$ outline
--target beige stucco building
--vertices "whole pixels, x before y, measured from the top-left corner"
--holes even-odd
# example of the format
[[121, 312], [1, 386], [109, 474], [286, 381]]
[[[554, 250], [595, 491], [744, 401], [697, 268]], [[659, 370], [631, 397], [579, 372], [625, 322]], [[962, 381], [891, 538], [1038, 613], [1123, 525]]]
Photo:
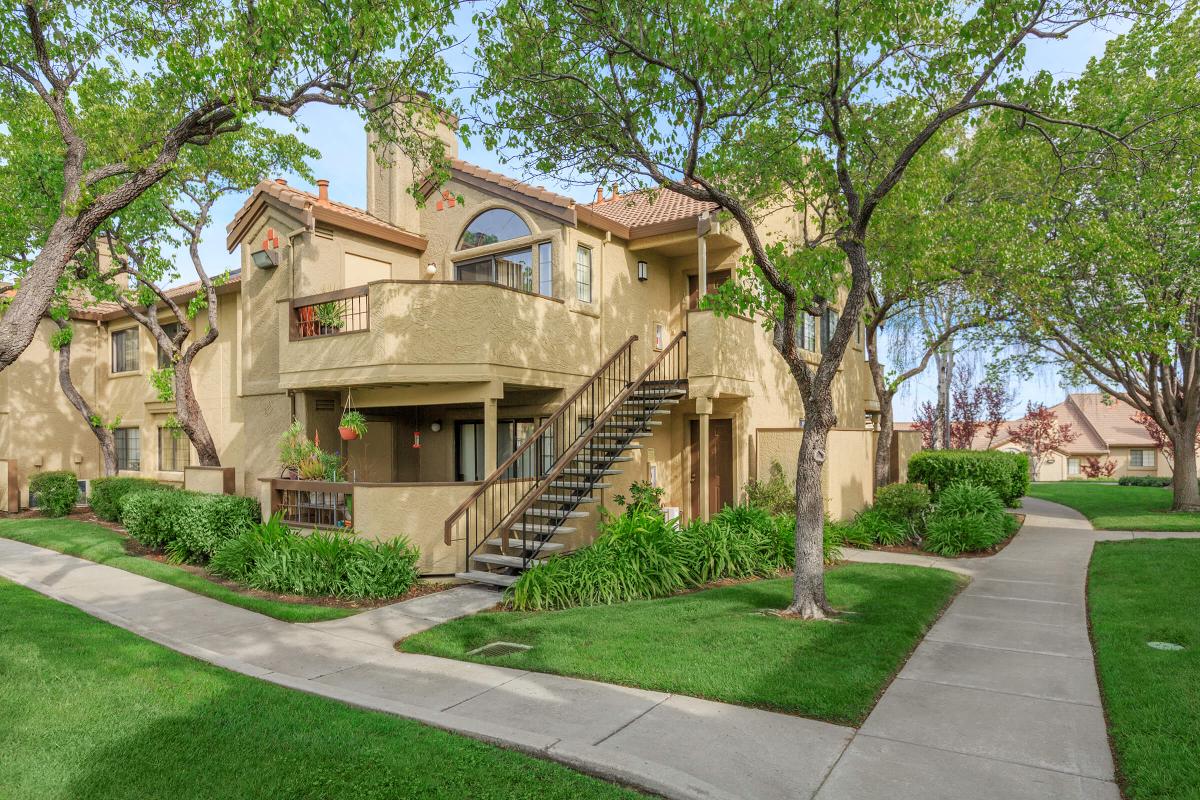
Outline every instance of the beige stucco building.
[[[236, 489], [304, 523], [352, 524], [364, 536], [408, 536], [422, 548], [422, 569], [431, 574], [460, 572], [504, 515], [568, 452], [607, 468], [587, 500], [542, 511], [548, 528], [569, 519], [574, 532], [554, 534], [554, 543], [568, 548], [594, 535], [597, 505], [608, 505], [636, 479], [655, 482], [683, 517], [704, 516], [740, 498], [744, 484], [777, 460], [792, 474], [804, 415], [797, 390], [759, 321], [698, 310], [700, 296], [736, 271], [745, 246], [735, 226], [721, 225], [710, 206], [667, 192], [622, 194], [612, 186], [587, 205], [461, 161], [452, 138], [444, 135], [452, 162], [450, 180], [419, 203], [407, 193], [413, 167], [399, 158], [385, 165], [370, 157], [365, 209], [333, 200], [337, 187], [321, 181], [318, 195], [294, 189], [281, 180], [261, 182], [228, 226], [228, 247], [240, 254], [241, 270], [220, 292], [220, 338], [196, 360], [195, 384], [225, 466], [234, 468]], [[164, 426], [172, 409], [156, 400], [146, 378], [157, 362], [152, 338], [116, 306], [93, 304], [75, 309], [74, 381], [106, 419], [117, 418], [122, 472], [182, 483], [187, 455]], [[70, 468], [86, 480], [100, 473], [98, 444], [58, 388], [49, 321], [26, 353], [0, 376], [0, 458], [14, 459], [19, 490], [27, 502], [28, 477], [39, 470]], [[859, 330], [847, 352], [836, 389], [838, 428], [832, 437], [826, 480], [831, 516], [844, 517], [870, 500], [874, 400]], [[325, 448], [345, 455], [349, 482], [330, 486], [281, 479], [276, 442], [294, 418]], [[357, 442], [339, 439], [338, 420], [348, 405], [366, 414], [369, 431]], [[816, 360], [831, 317], [808, 320], [801, 344]], [[796, 233], [797, 219], [781, 211], [763, 222], [776, 237]], [[649, 404], [635, 431], [619, 422], [636, 403]], [[494, 548], [499, 571], [511, 554], [503, 544]], [[516, 452], [515, 460], [497, 480], [486, 480]]]

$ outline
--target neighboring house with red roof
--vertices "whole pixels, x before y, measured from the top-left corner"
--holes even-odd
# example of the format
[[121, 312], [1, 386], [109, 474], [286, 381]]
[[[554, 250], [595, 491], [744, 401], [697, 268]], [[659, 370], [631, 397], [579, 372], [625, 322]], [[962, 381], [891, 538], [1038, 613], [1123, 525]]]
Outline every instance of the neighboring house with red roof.
[[[655, 482], [684, 517], [704, 516], [739, 499], [745, 482], [777, 461], [794, 471], [804, 411], [794, 382], [759, 321], [701, 310], [702, 296], [733, 275], [746, 248], [738, 227], [719, 223], [714, 206], [665, 190], [599, 189], [593, 202], [582, 202], [457, 159], [457, 143], [443, 126], [450, 173], [445, 186], [424, 185], [422, 203], [407, 191], [420, 171], [399, 155], [382, 162], [370, 154], [364, 207], [333, 200], [328, 180], [309, 193], [272, 179], [260, 182], [227, 226], [227, 245], [241, 269], [220, 291], [221, 336], [197, 358], [194, 381], [233, 491], [256, 496], [296, 526], [351, 524], [369, 537], [409, 536], [421, 549], [425, 573], [472, 572], [480, 580], [509, 584], [531, 554], [570, 550], [595, 535], [595, 509], [637, 480]], [[78, 299], [72, 303], [74, 381], [108, 420], [117, 419], [120, 471], [176, 483], [191, 480], [190, 449], [169, 430], [170, 405], [156, 401], [146, 376], [158, 364], [153, 340], [119, 306]], [[100, 469], [96, 441], [57, 388], [49, 320], [25, 355], [0, 375], [0, 459], [15, 459], [23, 503], [30, 475], [45, 469], [71, 468], [87, 480]], [[831, 437], [825, 492], [832, 517], [846, 517], [870, 500], [876, 400], [863, 355], [861, 326], [846, 354], [834, 391], [839, 426]], [[346, 458], [346, 483], [282, 478], [276, 443], [295, 418], [311, 438]], [[836, 305], [819, 318], [803, 318], [799, 345], [814, 364], [838, 320]], [[776, 239], [802, 227], [790, 207], [765, 215], [762, 230]], [[341, 440], [338, 421], [347, 407], [365, 414], [369, 432], [361, 439]]]
[[[1093, 458], [1104, 464], [1110, 459], [1117, 464], [1113, 479], [1129, 475], [1172, 476], [1171, 466], [1143, 426], [1132, 420], [1138, 411], [1125, 403], [1102, 393], [1069, 393], [1064, 401], [1050, 408], [1060, 423], [1069, 423], [1077, 438], [1044, 461], [1038, 475], [1038, 481], [1055, 481], [1084, 478], [1083, 467]], [[1002, 426], [989, 448], [1011, 452], [1023, 452], [1025, 448], [1012, 440], [1008, 433], [1009, 428], [1016, 428], [1022, 420], [1014, 418]], [[978, 432], [973, 443], [973, 449], [987, 449], [986, 433]], [[897, 430], [913, 430], [913, 423], [897, 423]]]

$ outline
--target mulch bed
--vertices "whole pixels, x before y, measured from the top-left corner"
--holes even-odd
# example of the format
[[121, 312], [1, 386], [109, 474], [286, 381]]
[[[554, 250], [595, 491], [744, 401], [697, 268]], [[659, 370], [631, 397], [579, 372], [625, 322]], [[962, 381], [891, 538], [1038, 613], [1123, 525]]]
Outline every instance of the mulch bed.
[[[116, 523], [99, 518], [89, 510], [72, 511], [64, 518], [97, 525], [120, 534], [124, 539], [123, 545], [127, 554], [166, 564], [170, 564], [244, 596], [296, 604], [363, 610], [376, 608], [444, 591], [461, 584], [453, 582], [420, 581], [404, 594], [398, 597], [379, 599], [350, 600], [333, 597], [316, 597], [300, 595], [274, 593], [249, 588], [211, 572], [202, 566], [191, 564], [173, 564], [164, 553], [145, 546], [133, 539], [123, 527]], [[44, 518], [40, 512], [35, 509], [12, 514], [4, 514], [3, 518], [16, 519]]]

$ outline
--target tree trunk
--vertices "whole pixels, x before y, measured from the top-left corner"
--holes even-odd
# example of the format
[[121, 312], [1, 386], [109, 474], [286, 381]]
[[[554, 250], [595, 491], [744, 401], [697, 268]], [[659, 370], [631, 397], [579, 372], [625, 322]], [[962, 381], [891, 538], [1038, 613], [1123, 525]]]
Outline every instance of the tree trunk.
[[70, 225], [75, 218], [59, 218], [50, 231], [46, 242], [29, 268], [21, 278], [19, 287], [8, 306], [0, 317], [0, 371], [8, 367], [23, 353], [35, 336], [40, 322], [45, 316], [67, 264], [81, 245]]
[[1177, 433], [1172, 437], [1175, 453], [1172, 511], [1200, 511], [1200, 487], [1197, 482], [1197, 457], [1195, 448], [1196, 436], [1196, 421], [1190, 424], [1184, 423], [1182, 427], [1188, 430]]
[[[796, 562], [792, 602], [783, 613], [807, 619], [823, 619], [835, 614], [826, 597], [824, 579], [824, 551], [823, 547], [825, 514], [822, 484], [822, 468], [826, 458], [828, 432], [832, 425], [825, 420], [806, 417], [803, 437], [797, 460], [796, 486]], [[831, 406], [832, 396], [824, 399]]]
[[176, 418], [191, 443], [196, 449], [201, 466], [221, 466], [218, 452], [194, 392], [190, 374], [192, 362], [191, 354], [186, 354], [175, 365], [174, 385], [176, 405]]
[[[102, 475], [112, 476], [118, 473], [114, 438], [111, 430], [105, 426], [100, 418], [75, 387], [70, 373], [71, 353], [71, 345], [68, 341], [59, 348], [59, 378], [60, 386], [64, 394], [79, 413], [98, 440], [102, 458]], [[54, 320], [62, 331], [70, 328], [70, 322]]]
[[892, 441], [894, 434], [894, 420], [893, 397], [891, 391], [878, 394], [880, 407], [878, 432], [875, 451], [874, 468], [874, 491], [891, 483]]
[[933, 440], [934, 449], [950, 449], [951, 430], [950, 423], [951, 409], [950, 404], [951, 386], [954, 358], [953, 342], [949, 341], [939, 349], [936, 357], [937, 379], [937, 410]]

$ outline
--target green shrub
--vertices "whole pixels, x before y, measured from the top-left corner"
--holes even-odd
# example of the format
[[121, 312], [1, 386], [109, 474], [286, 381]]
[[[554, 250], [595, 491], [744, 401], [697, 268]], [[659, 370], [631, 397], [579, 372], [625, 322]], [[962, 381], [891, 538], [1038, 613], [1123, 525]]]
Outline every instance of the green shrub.
[[905, 523], [913, 531], [919, 531], [924, 515], [931, 505], [931, 494], [925, 484], [910, 482], [885, 485], [877, 490], [873, 507], [878, 512], [894, 520]]
[[1004, 531], [991, 516], [983, 514], [972, 514], [963, 517], [943, 516], [934, 515], [929, 520], [923, 542], [923, 547], [930, 552], [944, 556], [956, 556], [966, 552], [977, 552], [986, 550], [996, 545], [1003, 539]]
[[[517, 610], [545, 610], [655, 598], [722, 579], [772, 575], [795, 566], [795, 516], [788, 514], [769, 515], [764, 509], [748, 506], [727, 507], [708, 522], [694, 522], [681, 530], [655, 510], [631, 505], [623, 515], [603, 519], [600, 536], [590, 545], [566, 556], [553, 556], [523, 573], [507, 592], [508, 603]], [[840, 559], [842, 538], [837, 526], [826, 525], [823, 554], [827, 562]]]
[[401, 596], [413, 586], [418, 577], [416, 565], [420, 552], [403, 537], [384, 542], [372, 542], [360, 538], [351, 531], [315, 531], [307, 535], [298, 535], [281, 522], [279, 515], [274, 515], [268, 522], [255, 525], [223, 543], [213, 555], [209, 566], [214, 572], [251, 588], [279, 593], [309, 596], [331, 596], [346, 599], [383, 599]]
[[635, 481], [630, 487], [628, 498], [620, 494], [614, 496], [614, 502], [623, 509], [633, 509], [640, 510], [661, 511], [661, 502], [665, 492], [663, 488], [655, 486], [647, 481]]
[[1028, 492], [1029, 478], [1028, 456], [1023, 453], [1010, 453], [998, 451], [948, 450], [921, 451], [913, 455], [908, 464], [908, 476], [910, 481], [925, 484], [932, 494], [934, 501], [938, 501], [940, 493], [953, 482], [967, 480], [991, 487], [1007, 507], [1019, 507], [1021, 498]]
[[748, 505], [762, 509], [771, 514], [794, 512], [796, 507], [794, 487], [787, 480], [783, 467], [776, 461], [772, 461], [769, 470], [769, 477], [764, 482], [753, 478], [746, 484], [745, 489]]
[[1118, 480], [1118, 484], [1122, 486], [1155, 487], [1168, 487], [1173, 485], [1173, 479], [1169, 477], [1155, 476], [1123, 476]]
[[120, 522], [120, 502], [123, 497], [132, 492], [139, 491], [150, 491], [173, 490], [174, 487], [149, 479], [133, 477], [115, 476], [95, 479], [91, 482], [89, 500], [92, 511], [100, 518], [112, 522]]
[[966, 552], [984, 551], [1003, 541], [1010, 532], [1013, 518], [1005, 512], [999, 496], [991, 487], [965, 480], [952, 483], [941, 492], [936, 505], [928, 516], [923, 546], [927, 550], [943, 556], [954, 556]]
[[859, 526], [855, 525], [853, 521], [836, 521], [826, 520], [825, 527], [827, 532], [832, 531], [837, 535], [840, 544], [862, 549], [868, 549], [874, 544], [874, 540], [870, 533]]
[[79, 499], [78, 477], [72, 471], [49, 471], [35, 474], [30, 480], [29, 493], [36, 496], [37, 507], [45, 517], [61, 517], [67, 515], [74, 507]]
[[882, 511], [877, 506], [862, 510], [856, 517], [851, 527], [856, 530], [856, 539], [886, 546], [891, 546], [903, 544], [913, 538], [913, 530], [908, 522], [898, 519]]
[[132, 537], [145, 546], [166, 551], [174, 561], [204, 562], [209, 559], [223, 543], [250, 529], [260, 521], [259, 504], [252, 498], [181, 491], [143, 490], [128, 493], [120, 502], [122, 522]]

